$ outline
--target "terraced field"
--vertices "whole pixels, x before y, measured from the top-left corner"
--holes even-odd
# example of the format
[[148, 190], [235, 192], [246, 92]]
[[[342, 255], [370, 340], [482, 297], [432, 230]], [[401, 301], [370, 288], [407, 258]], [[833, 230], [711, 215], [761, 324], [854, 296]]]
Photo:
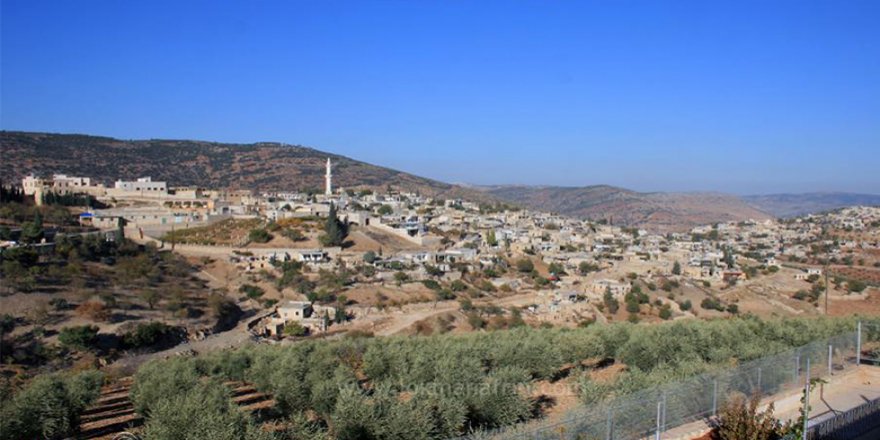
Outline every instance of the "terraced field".
[[[129, 397], [130, 389], [133, 381], [131, 377], [125, 377], [103, 387], [100, 396], [92, 406], [85, 410], [80, 419], [79, 433], [76, 439], [103, 440], [111, 440], [123, 432], [138, 433], [144, 423], [143, 417], [135, 412], [133, 405]], [[253, 412], [269, 412], [275, 405], [275, 401], [271, 395], [257, 391], [253, 385], [243, 382], [228, 382], [224, 384], [230, 388], [233, 401], [244, 411]]]

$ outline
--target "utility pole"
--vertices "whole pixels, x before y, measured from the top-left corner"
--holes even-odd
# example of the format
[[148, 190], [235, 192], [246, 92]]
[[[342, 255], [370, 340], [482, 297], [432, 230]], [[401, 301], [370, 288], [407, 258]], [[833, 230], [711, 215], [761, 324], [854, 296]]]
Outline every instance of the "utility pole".
[[[826, 248], [826, 257], [824, 261], [823, 268], [825, 284], [825, 315], [828, 316], [828, 296], [829, 292], [828, 279], [828, 269], [830, 257], [829, 252]], [[821, 235], [824, 240], [827, 232], [823, 225]]]
[[825, 264], [823, 269], [825, 281], [825, 314], [827, 317], [828, 313], [829, 290], [828, 275], [828, 266], [827, 262], [828, 260], [826, 258], [826, 264]]

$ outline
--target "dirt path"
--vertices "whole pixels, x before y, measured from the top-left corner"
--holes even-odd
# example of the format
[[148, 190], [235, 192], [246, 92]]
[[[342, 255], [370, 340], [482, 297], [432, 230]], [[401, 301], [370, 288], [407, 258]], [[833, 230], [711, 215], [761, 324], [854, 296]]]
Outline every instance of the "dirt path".
[[375, 334], [381, 336], [387, 336], [399, 333], [421, 320], [440, 314], [457, 310], [460, 305], [456, 302], [445, 302], [443, 303], [438, 303], [436, 307], [431, 307], [427, 309], [415, 311], [413, 310], [407, 310], [400, 312], [394, 312], [390, 315], [391, 321]]
[[[398, 311], [387, 313], [386, 316], [390, 321], [383, 323], [378, 331], [373, 332], [377, 335], [382, 336], [394, 335], [403, 331], [419, 321], [445, 313], [457, 311], [461, 305], [456, 301], [443, 301], [435, 303], [422, 303], [404, 307], [403, 311]], [[483, 300], [475, 301], [475, 305], [481, 305], [494, 304], [499, 306], [516, 307], [527, 305], [535, 302], [535, 292], [530, 292], [494, 300]]]
[[156, 352], [120, 358], [109, 365], [110, 368], [117, 368], [124, 371], [132, 371], [142, 364], [153, 359], [160, 359], [179, 354], [193, 353], [201, 353], [223, 349], [236, 348], [249, 344], [258, 343], [259, 339], [251, 334], [248, 328], [248, 324], [274, 312], [270, 310], [248, 316], [239, 321], [237, 326], [227, 331], [212, 334], [199, 341], [188, 341], [168, 349]]
[[423, 249], [418, 245], [410, 242], [405, 239], [380, 230], [369, 226], [358, 228], [352, 231], [352, 235], [359, 234], [368, 239], [364, 242], [379, 244], [382, 248], [385, 253], [391, 253], [404, 250], [414, 250]]

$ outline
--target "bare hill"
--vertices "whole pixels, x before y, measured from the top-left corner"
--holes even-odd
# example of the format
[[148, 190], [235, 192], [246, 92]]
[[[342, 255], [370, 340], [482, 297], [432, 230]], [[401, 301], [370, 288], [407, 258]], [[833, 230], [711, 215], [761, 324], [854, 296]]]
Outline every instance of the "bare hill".
[[575, 217], [598, 220], [604, 219], [620, 225], [641, 227], [661, 232], [686, 230], [694, 226], [724, 221], [758, 220], [767, 219], [769, 215], [747, 204], [737, 196], [715, 193], [642, 193], [612, 186], [598, 185], [583, 187], [528, 186], [501, 186], [485, 188], [487, 192], [499, 198], [538, 210], [549, 211]]
[[488, 201], [492, 198], [485, 193], [354, 160], [346, 157], [302, 146], [273, 143], [236, 144], [186, 140], [123, 140], [99, 136], [2, 131], [0, 135], [3, 159], [0, 163], [0, 172], [4, 178], [18, 180], [29, 173], [45, 175], [60, 173], [89, 177], [110, 184], [117, 178], [130, 179], [145, 176], [168, 182], [172, 186], [197, 186], [231, 189], [251, 189], [261, 191], [293, 191], [322, 190], [325, 162], [329, 156], [334, 163], [334, 184], [344, 188], [361, 187], [384, 188], [389, 187], [443, 197], [458, 197], [478, 201]]

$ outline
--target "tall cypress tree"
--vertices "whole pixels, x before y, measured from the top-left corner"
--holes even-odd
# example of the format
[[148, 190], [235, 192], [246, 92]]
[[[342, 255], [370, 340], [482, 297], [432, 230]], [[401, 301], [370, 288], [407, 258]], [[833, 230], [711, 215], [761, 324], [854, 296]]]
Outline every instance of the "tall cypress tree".
[[117, 217], [117, 229], [116, 234], [115, 241], [117, 245], [121, 245], [125, 238], [124, 228], [126, 221], [123, 217]]
[[39, 211], [36, 211], [33, 222], [23, 222], [21, 236], [21, 241], [25, 243], [37, 243], [42, 239], [44, 235], [42, 217]]
[[336, 206], [331, 203], [327, 219], [324, 226], [324, 235], [320, 236], [320, 240], [324, 246], [341, 246], [347, 234], [347, 226], [338, 218]]

